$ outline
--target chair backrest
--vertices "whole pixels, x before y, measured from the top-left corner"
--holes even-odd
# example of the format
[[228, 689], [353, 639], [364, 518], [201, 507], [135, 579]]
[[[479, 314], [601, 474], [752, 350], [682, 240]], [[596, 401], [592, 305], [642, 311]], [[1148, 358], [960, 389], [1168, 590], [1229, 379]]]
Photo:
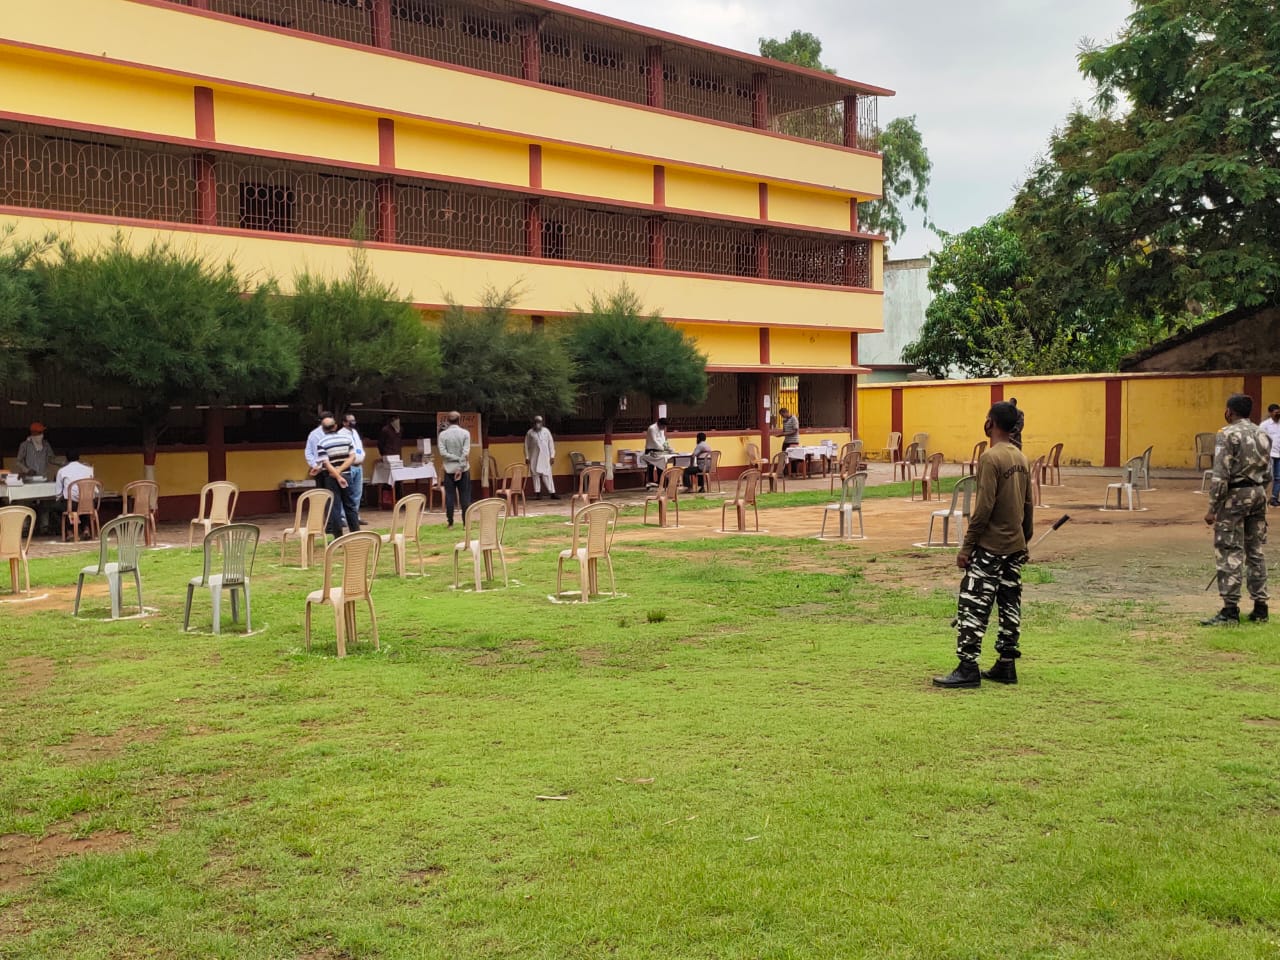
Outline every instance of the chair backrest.
[[1039, 484], [1042, 473], [1047, 461], [1047, 455], [1042, 455], [1033, 462], [1030, 467], [1030, 474], [1033, 484]]
[[990, 441], [986, 440], [982, 440], [975, 444], [973, 450], [971, 458], [971, 463], [975, 463], [986, 450]]
[[518, 462], [510, 465], [504, 470], [500, 491], [523, 491], [529, 472], [525, 462]]
[[1218, 434], [1209, 432], [1202, 432], [1195, 435], [1195, 451], [1197, 456], [1205, 455], [1212, 456], [1215, 452], [1216, 438]]
[[1060, 458], [1064, 444], [1060, 442], [1055, 444], [1051, 447], [1046, 459], [1046, 465], [1057, 468], [1059, 465]]
[[415, 493], [404, 496], [395, 504], [389, 533], [393, 537], [400, 533], [408, 539], [416, 538], [421, 521], [421, 517], [426, 507], [426, 498], [424, 494]]
[[[158, 484], [154, 481], [141, 480], [130, 482], [124, 486], [122, 493], [124, 509], [126, 513], [145, 515], [155, 512], [158, 507]], [[134, 501], [131, 509], [129, 500]]]
[[845, 508], [860, 509], [864, 491], [868, 475], [866, 471], [858, 471], [841, 478], [841, 490], [840, 507]]
[[600, 496], [603, 482], [606, 472], [605, 467], [595, 466], [585, 468], [580, 475], [579, 484], [579, 493], [594, 499]]
[[205, 484], [200, 493], [198, 520], [206, 520], [216, 523], [230, 523], [233, 517], [239, 493], [238, 485], [229, 481], [216, 481]]
[[493, 485], [497, 483], [500, 478], [500, 475], [496, 459], [493, 455], [488, 454], [483, 457], [482, 472], [482, 479], [487, 481], [488, 485]]
[[966, 476], [959, 480], [954, 489], [950, 509], [951, 513], [956, 513], [958, 508], [962, 516], [967, 518], [971, 515], [972, 500], [976, 490], [977, 478], [973, 476]]
[[116, 518], [103, 525], [100, 532], [98, 573], [102, 573], [109, 558], [110, 540], [114, 538], [117, 544], [117, 561], [119, 573], [130, 572], [138, 569], [138, 562], [145, 542], [146, 530], [146, 518], [138, 515], [125, 515]]
[[927, 447], [929, 436], [928, 432], [918, 432], [912, 436], [912, 443], [917, 444], [922, 449], [928, 448]]
[[1143, 475], [1149, 477], [1150, 461], [1153, 449], [1153, 446], [1148, 446], [1139, 458], [1142, 462], [1142, 467]]
[[101, 499], [102, 485], [101, 481], [91, 478], [85, 478], [67, 484], [65, 492], [67, 505], [66, 513], [89, 514], [93, 513]]
[[618, 509], [613, 503], [599, 502], [585, 507], [575, 515], [572, 538], [572, 550], [576, 552], [585, 547], [587, 559], [603, 557], [609, 554], [618, 516]]
[[940, 477], [940, 470], [945, 456], [941, 452], [932, 454], [929, 458], [928, 467], [928, 475], [931, 481], [938, 481]]
[[325, 530], [333, 503], [333, 495], [329, 489], [313, 489], [305, 492], [297, 500], [294, 528], [300, 532], [319, 533]]
[[842, 465], [850, 454], [855, 454], [860, 457], [863, 447], [863, 441], [859, 439], [842, 444], [840, 448], [839, 459]]
[[506, 499], [494, 497], [480, 500], [471, 504], [464, 517], [464, 540], [468, 543], [479, 541], [480, 549], [493, 549], [501, 544], [504, 533], [507, 514]]
[[851, 475], [857, 472], [860, 461], [860, 451], [853, 449], [847, 449], [852, 445], [846, 444], [840, 460], [839, 469], [840, 476], [843, 478]]
[[785, 451], [778, 451], [771, 460], [771, 473], [775, 476], [779, 476], [786, 472], [788, 464], [788, 453]]
[[203, 538], [204, 561], [201, 585], [206, 587], [212, 574], [215, 554], [221, 557], [221, 573], [223, 587], [242, 584], [251, 576], [261, 529], [252, 523], [233, 523], [213, 529]]
[[663, 470], [660, 480], [658, 495], [668, 501], [676, 501], [683, 479], [683, 469], [676, 466], [670, 466]]
[[587, 465], [587, 461], [585, 455], [577, 451], [571, 451], [569, 454], [572, 469], [575, 475], [581, 472]]
[[755, 504], [760, 478], [760, 471], [755, 468], [745, 469], [738, 477], [733, 500], [745, 504]]
[[760, 459], [759, 449], [758, 445], [753, 442], [748, 442], [745, 446], [745, 452], [748, 463], [753, 463]]
[[341, 587], [343, 591], [344, 602], [369, 597], [382, 542], [380, 535], [370, 531], [357, 531], [339, 537], [326, 547], [324, 565], [323, 596], [327, 597], [333, 585], [333, 570], [339, 562], [342, 566]]
[[701, 466], [704, 472], [714, 475], [718, 473], [719, 466], [722, 453], [718, 450], [712, 450], [708, 461]]
[[920, 450], [919, 443], [912, 441], [907, 447], [903, 455], [903, 460], [910, 462], [913, 462], [918, 457]]
[[886, 441], [885, 448], [888, 450], [896, 450], [900, 448], [902, 437], [901, 432], [890, 432]]
[[18, 505], [0, 507], [0, 557], [11, 558], [27, 554], [37, 521], [36, 511], [29, 507]]
[[1145, 463], [1144, 456], [1141, 455], [1130, 458], [1125, 464], [1123, 468], [1123, 476], [1125, 482], [1133, 482], [1135, 475], [1141, 475]]

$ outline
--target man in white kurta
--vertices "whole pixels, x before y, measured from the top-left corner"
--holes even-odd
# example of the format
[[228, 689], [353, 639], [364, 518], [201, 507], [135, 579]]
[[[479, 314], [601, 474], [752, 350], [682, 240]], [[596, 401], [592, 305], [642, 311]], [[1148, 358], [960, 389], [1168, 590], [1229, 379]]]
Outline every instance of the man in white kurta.
[[541, 487], [544, 482], [551, 499], [558, 500], [559, 498], [555, 491], [552, 473], [555, 456], [555, 448], [554, 439], [549, 429], [545, 428], [543, 418], [535, 415], [531, 429], [526, 434], [524, 444], [525, 456], [531, 474], [535, 499], [542, 499]]

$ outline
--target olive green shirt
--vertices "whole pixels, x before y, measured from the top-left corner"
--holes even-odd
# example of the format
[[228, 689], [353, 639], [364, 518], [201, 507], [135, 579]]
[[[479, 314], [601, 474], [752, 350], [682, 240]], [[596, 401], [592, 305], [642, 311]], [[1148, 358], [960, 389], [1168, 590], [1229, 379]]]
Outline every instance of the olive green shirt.
[[966, 554], [971, 553], [976, 545], [995, 554], [1005, 556], [1025, 551], [1033, 533], [1033, 494], [1028, 462], [1024, 454], [1011, 443], [1004, 442], [992, 446], [979, 458], [976, 471], [977, 489], [961, 551]]

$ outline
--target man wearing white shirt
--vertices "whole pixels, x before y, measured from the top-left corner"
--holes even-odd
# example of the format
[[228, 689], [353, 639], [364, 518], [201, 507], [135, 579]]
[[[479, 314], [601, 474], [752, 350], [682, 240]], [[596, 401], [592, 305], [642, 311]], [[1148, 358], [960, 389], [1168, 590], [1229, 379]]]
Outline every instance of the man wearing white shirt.
[[[363, 483], [363, 470], [362, 465], [365, 459], [365, 452], [358, 428], [355, 413], [349, 412], [344, 415], [343, 422], [343, 429], [350, 437], [355, 458], [349, 472], [353, 498], [357, 507], [357, 516], [362, 501]], [[363, 520], [358, 525], [363, 526]]]
[[1272, 403], [1268, 408], [1268, 417], [1260, 423], [1261, 429], [1271, 438], [1271, 448], [1270, 452], [1273, 480], [1269, 503], [1270, 507], [1280, 507], [1280, 404]]
[[94, 474], [93, 468], [80, 462], [78, 450], [68, 450], [66, 464], [58, 470], [55, 480], [55, 496], [59, 501], [68, 500], [73, 506], [78, 505], [80, 492], [78, 484], [80, 480], [92, 478]]
[[[325, 411], [320, 413], [316, 426], [308, 435], [304, 449], [304, 456], [312, 478], [317, 478], [321, 473], [319, 454], [319, 445], [325, 434], [322, 424], [325, 420], [333, 417], [332, 413]], [[318, 485], [325, 486], [318, 479]]]
[[[665, 452], [668, 448], [668, 444], [665, 432], [668, 420], [664, 417], [660, 417], [646, 429], [644, 453], [646, 465], [646, 482], [656, 484], [660, 471], [655, 460], [649, 459], [656, 454]], [[665, 458], [662, 462], [665, 467]]]
[[531, 474], [535, 499], [542, 499], [541, 485], [545, 485], [551, 499], [556, 500], [560, 499], [555, 490], [552, 473], [555, 456], [554, 438], [549, 429], [545, 428], [543, 417], [534, 416], [531, 429], [526, 433], [524, 444], [524, 453]]

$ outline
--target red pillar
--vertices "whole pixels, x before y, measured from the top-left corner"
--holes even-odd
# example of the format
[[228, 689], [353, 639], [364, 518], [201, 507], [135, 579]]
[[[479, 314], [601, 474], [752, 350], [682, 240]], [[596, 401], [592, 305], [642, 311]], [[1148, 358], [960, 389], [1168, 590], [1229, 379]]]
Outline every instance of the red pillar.
[[770, 428], [770, 411], [766, 410], [764, 404], [764, 398], [769, 395], [770, 375], [766, 373], [757, 373], [756, 378], [756, 385], [755, 396], [757, 416], [757, 428], [759, 435], [761, 458], [768, 460], [772, 458], [770, 443], [771, 439]]
[[199, 223], [206, 226], [216, 226], [218, 221], [216, 173], [213, 156], [198, 153], [193, 159], [196, 184], [196, 198]]
[[757, 129], [768, 129], [770, 121], [770, 104], [768, 75], [762, 72], [753, 74], [753, 104], [752, 117], [753, 127]]
[[1121, 465], [1121, 452], [1123, 409], [1123, 383], [1119, 378], [1105, 380], [1104, 466], [1117, 467]]
[[540, 259], [543, 255], [542, 241], [543, 225], [541, 213], [541, 200], [534, 198], [527, 201], [526, 214], [526, 256]]
[[522, 19], [520, 23], [520, 32], [522, 44], [522, 79], [533, 82], [541, 82], [540, 63], [541, 46], [538, 19], [534, 16], [529, 16]]
[[372, 7], [370, 14], [374, 46], [384, 49], [392, 48], [391, 31], [392, 22], [391, 13], [391, 0], [371, 0]]
[[[895, 432], [901, 434], [904, 432], [903, 425], [903, 389], [899, 387], [891, 388], [891, 432]], [[900, 449], [902, 445], [900, 440]]]
[[646, 103], [652, 107], [663, 108], [665, 103], [665, 84], [662, 46], [648, 46], [646, 53], [647, 66]]
[[665, 221], [660, 217], [653, 217], [648, 220], [649, 242], [649, 255], [648, 266], [653, 269], [665, 269], [666, 265], [665, 256]]
[[1262, 376], [1258, 374], [1248, 374], [1244, 376], [1242, 392], [1253, 399], [1253, 414], [1251, 418], [1256, 422], [1260, 420], [1262, 415], [1262, 403], [1263, 395]]
[[764, 230], [755, 230], [756, 254], [756, 277], [762, 279], [768, 279], [770, 274], [770, 268], [769, 233]]
[[387, 243], [397, 243], [397, 204], [394, 180], [386, 178], [378, 181], [377, 186], [377, 226], [375, 235], [378, 242]]
[[990, 404], [992, 405], [1004, 401], [1004, 385], [1001, 383], [994, 383], [990, 385]]
[[857, 95], [849, 95], [844, 98], [844, 146], [858, 148], [858, 139], [857, 132], [858, 120]]

